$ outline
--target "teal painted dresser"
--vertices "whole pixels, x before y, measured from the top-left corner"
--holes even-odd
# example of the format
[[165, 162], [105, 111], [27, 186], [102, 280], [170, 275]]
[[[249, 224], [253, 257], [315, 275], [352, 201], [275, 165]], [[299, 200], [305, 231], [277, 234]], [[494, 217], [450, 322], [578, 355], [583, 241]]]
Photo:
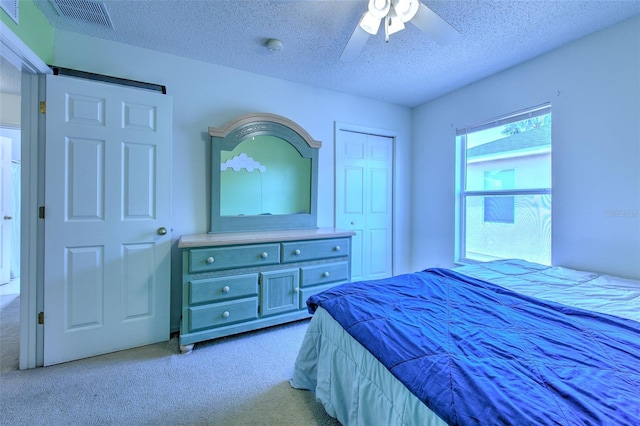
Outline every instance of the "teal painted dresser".
[[182, 312], [180, 335], [180, 349], [183, 354], [192, 351], [194, 343], [311, 317], [305, 303], [309, 296], [339, 284], [350, 281], [351, 269], [351, 231], [342, 231], [331, 228], [229, 233], [188, 235], [180, 238], [179, 244], [183, 257]]

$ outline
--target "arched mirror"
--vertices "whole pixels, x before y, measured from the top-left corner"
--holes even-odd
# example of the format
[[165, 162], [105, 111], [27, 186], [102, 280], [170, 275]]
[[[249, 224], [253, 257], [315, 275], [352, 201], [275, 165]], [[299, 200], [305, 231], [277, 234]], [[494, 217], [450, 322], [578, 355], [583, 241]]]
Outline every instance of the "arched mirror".
[[318, 153], [321, 143], [312, 139], [306, 131], [292, 121], [274, 114], [250, 114], [239, 118], [220, 128], [209, 127], [209, 133], [212, 138], [212, 163], [211, 233], [315, 228], [317, 223], [317, 197]]

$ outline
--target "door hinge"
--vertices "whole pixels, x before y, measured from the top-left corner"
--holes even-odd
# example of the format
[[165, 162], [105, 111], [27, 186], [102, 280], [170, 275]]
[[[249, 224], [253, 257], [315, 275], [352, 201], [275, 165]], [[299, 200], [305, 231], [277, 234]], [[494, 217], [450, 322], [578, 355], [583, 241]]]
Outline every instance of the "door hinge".
[[45, 217], [45, 208], [44, 206], [40, 206], [38, 210], [39, 210], [38, 216], [40, 219], [44, 219]]
[[39, 104], [39, 110], [41, 114], [46, 114], [46, 102], [44, 101], [40, 101]]
[[42, 325], [43, 323], [44, 325], [44, 312], [39, 312], [38, 317], [38, 324]]

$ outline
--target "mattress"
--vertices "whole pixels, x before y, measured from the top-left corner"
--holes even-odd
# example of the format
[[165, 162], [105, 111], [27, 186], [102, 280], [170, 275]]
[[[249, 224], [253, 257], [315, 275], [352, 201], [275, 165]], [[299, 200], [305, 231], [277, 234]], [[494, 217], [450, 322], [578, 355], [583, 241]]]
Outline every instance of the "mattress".
[[[317, 399], [322, 403], [329, 414], [345, 424], [354, 425], [379, 425], [446, 424], [408, 390], [366, 349], [354, 339], [323, 308], [318, 308], [310, 324], [295, 366], [294, 375], [291, 381], [293, 387], [315, 391]], [[640, 282], [580, 271], [534, 264], [518, 260], [507, 260], [467, 266], [456, 269], [464, 274], [486, 280], [528, 295], [599, 312], [612, 314], [638, 321], [638, 303], [640, 295]]]
[[526, 295], [579, 308], [630, 319], [640, 323], [640, 280], [627, 279], [608, 275], [576, 270], [563, 267], [552, 267], [515, 259], [465, 265], [454, 270], [460, 273], [497, 284]]

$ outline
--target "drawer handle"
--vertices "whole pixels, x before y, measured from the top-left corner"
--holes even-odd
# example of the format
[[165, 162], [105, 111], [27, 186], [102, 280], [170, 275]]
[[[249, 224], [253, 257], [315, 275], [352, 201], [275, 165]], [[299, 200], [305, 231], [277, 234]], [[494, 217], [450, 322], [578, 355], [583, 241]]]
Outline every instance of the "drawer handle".
[[261, 258], [264, 259], [268, 257], [268, 253], [267, 252], [263, 252], [261, 255]]
[[222, 317], [224, 318], [228, 318], [230, 314], [229, 311], [225, 311], [222, 313]]
[[298, 249], [297, 249], [293, 251], [294, 255], [300, 255], [301, 251]]
[[327, 271], [326, 271], [321, 275], [326, 278], [327, 277], [329, 277], [330, 273]]
[[206, 263], [209, 264], [213, 264], [215, 260], [214, 257], [209, 257], [206, 259]]
[[334, 251], [340, 251], [341, 249], [342, 248], [338, 245], [337, 244], [334, 248]]
[[230, 291], [230, 287], [229, 286], [225, 286], [222, 288], [222, 292], [224, 293], [228, 293]]

